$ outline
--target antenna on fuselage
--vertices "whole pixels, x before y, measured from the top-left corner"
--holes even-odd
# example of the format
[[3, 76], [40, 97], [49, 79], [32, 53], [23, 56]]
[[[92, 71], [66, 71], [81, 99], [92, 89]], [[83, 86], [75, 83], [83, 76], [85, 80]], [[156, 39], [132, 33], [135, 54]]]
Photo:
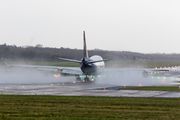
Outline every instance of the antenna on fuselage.
[[84, 43], [84, 57], [88, 58], [88, 53], [86, 44], [85, 31], [83, 31], [83, 35]]

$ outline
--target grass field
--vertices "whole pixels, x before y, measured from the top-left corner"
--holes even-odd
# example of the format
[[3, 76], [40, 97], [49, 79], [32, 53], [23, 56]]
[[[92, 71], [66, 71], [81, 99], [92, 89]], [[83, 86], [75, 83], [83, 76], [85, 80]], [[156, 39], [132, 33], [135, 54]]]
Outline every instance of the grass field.
[[[90, 119], [100, 119], [104, 120], [106, 119], [110, 120], [119, 119], [126, 119], [130, 120], [139, 119], [144, 119], [155, 120], [153, 119], [162, 120], [180, 120], [180, 98], [173, 99], [169, 98], [135, 98], [113, 97], [84, 97], [62, 96], [56, 96], [22, 95], [0, 95], [0, 119], [38, 119], [64, 119], [62, 120], [70, 119], [77, 120], [81, 119], [85, 120]], [[157, 67], [172, 66], [179, 65], [180, 61], [128, 61], [124, 62], [107, 62], [106, 67], [134, 67], [143, 66], [149, 68]], [[79, 64], [71, 62], [46, 61], [15, 61], [6, 61], [10, 64], [42, 65], [55, 66], [75, 67], [79, 67]], [[166, 86], [167, 87], [161, 86], [163, 87], [145, 87], [125, 88], [123, 89], [138, 90], [175, 91], [180, 91], [177, 85], [172, 87]], [[0, 65], [6, 65], [1, 60]]]
[[[116, 67], [120, 68], [129, 67], [137, 67], [148, 68], [163, 67], [176, 66], [180, 65], [180, 61], [108, 61], [110, 62], [106, 62], [106, 67]], [[79, 67], [79, 64], [78, 63], [61, 61], [7, 61], [8, 64], [22, 64], [20, 65], [24, 64], [33, 65], [53, 66], [57, 66], [72, 67]], [[0, 61], [0, 65], [5, 65], [3, 61]]]
[[106, 63], [106, 66], [109, 67], [137, 67], [148, 68], [163, 67], [167, 67], [176, 66], [180, 65], [180, 61], [121, 61], [123, 62], [119, 61], [110, 61]]
[[[64, 62], [60, 61], [62, 62], [56, 61], [6, 61], [7, 63], [11, 65], [16, 65], [14, 64], [19, 65], [33, 65], [48, 66], [56, 66], [71, 67], [79, 67], [79, 64], [78, 63], [70, 62]], [[5, 65], [4, 61], [0, 61], [1, 66], [2, 65]]]
[[180, 99], [153, 98], [138, 98], [104, 97], [76, 97], [54, 96], [43, 96], [33, 95], [35, 96], [27, 95], [0, 95], [0, 119], [44, 119], [71, 119], [75, 120], [84, 119], [84, 120], [89, 119], [101, 119], [105, 120], [106, 119], [110, 120], [119, 119], [127, 119], [131, 120], [136, 119], [148, 119], [152, 120], [156, 119], [163, 120], [172, 119], [172, 120], [176, 119], [180, 119]]
[[120, 89], [122, 90], [144, 90], [157, 91], [180, 91], [179, 86], [146, 86], [144, 87], [135, 87], [125, 88]]

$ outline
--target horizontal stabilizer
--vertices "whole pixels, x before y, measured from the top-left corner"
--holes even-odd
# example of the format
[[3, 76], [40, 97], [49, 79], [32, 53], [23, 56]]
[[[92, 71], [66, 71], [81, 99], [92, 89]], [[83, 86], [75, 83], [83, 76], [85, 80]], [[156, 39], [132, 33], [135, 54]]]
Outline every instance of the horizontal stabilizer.
[[81, 63], [81, 61], [72, 59], [60, 58], [59, 56], [58, 59], [67, 61], [74, 62]]
[[7, 67], [8, 66], [9, 66], [6, 61], [4, 61]]
[[93, 61], [88, 61], [88, 63], [93, 63], [105, 61], [109, 61], [109, 59], [105, 59], [101, 60]]

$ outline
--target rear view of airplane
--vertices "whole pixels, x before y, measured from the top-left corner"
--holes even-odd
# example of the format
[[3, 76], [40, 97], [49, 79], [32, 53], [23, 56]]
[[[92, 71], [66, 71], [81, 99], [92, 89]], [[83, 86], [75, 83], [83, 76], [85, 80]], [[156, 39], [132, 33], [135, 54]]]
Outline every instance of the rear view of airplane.
[[[102, 59], [102, 57], [98, 55], [93, 55], [93, 56], [89, 58], [87, 49], [86, 42], [85, 31], [83, 31], [83, 43], [84, 41], [83, 50], [83, 58], [81, 60], [77, 60], [62, 58], [58, 58], [58, 59], [74, 62], [80, 63], [80, 68], [82, 72], [86, 77], [84, 79], [85, 81], [89, 81], [90, 79], [91, 76], [91, 79], [94, 79], [95, 76], [100, 74], [103, 69], [105, 66], [105, 65], [104, 61], [108, 61], [108, 59]], [[75, 75], [77, 76], [77, 80], [81, 80], [81, 79], [80, 75]], [[67, 72], [64, 72], [62, 69], [62, 73], [65, 73]], [[69, 72], [67, 73], [71, 74], [73, 73]]]
[[86, 43], [85, 31], [83, 31], [83, 43], [84, 41], [83, 48], [83, 58], [80, 60], [69, 59], [63, 58], [58, 57], [57, 59], [73, 62], [75, 62], [80, 64], [80, 66], [79, 68], [69, 67], [63, 67], [47, 66], [41, 66], [25, 65], [9, 65], [6, 63], [8, 67], [31, 67], [39, 69], [54, 69], [61, 70], [61, 74], [71, 74], [76, 76], [76, 79], [81, 81], [82, 79], [81, 75], [85, 75], [85, 76], [84, 80], [87, 81], [94, 80], [95, 76], [99, 75], [103, 70], [105, 66], [105, 65], [104, 61], [108, 61], [108, 59], [102, 59], [102, 57], [98, 55], [94, 55], [91, 57], [88, 56], [88, 53]]
[[[86, 43], [85, 31], [83, 31], [83, 56], [81, 60], [76, 60], [72, 59], [62, 58], [58, 57], [57, 59], [73, 62], [79, 63], [80, 64], [79, 68], [75, 67], [66, 67], [48, 66], [43, 66], [25, 65], [9, 65], [6, 63], [7, 66], [12, 67], [24, 67], [35, 68], [41, 70], [49, 70], [53, 71], [51, 70], [56, 71], [60, 70], [62, 75], [65, 74], [69, 74], [74, 75], [76, 76], [76, 80], [81, 81], [94, 81], [95, 78], [102, 73], [105, 74], [109, 72], [116, 72], [133, 71], [142, 71], [142, 76], [144, 77], [148, 77], [150, 73], [151, 74], [158, 72], [167, 72], [174, 71], [174, 69], [180, 71], [180, 69], [178, 68], [171, 68], [155, 69], [151, 68], [147, 69], [136, 69], [138, 68], [132, 69], [134, 68], [126, 69], [122, 68], [118, 69], [113, 69], [115, 70], [109, 69], [104, 69], [105, 65], [104, 61], [108, 61], [108, 59], [104, 59], [100, 56], [98, 55], [94, 55], [91, 57], [88, 56], [88, 53]], [[83, 79], [82, 75], [85, 76]]]

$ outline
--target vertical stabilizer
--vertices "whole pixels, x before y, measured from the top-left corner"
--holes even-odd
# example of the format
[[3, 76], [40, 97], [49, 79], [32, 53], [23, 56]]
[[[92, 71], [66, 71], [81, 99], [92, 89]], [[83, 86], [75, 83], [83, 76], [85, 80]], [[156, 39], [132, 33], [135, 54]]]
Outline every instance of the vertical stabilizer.
[[88, 58], [88, 53], [86, 44], [85, 31], [83, 31], [83, 35], [84, 43], [84, 57]]

